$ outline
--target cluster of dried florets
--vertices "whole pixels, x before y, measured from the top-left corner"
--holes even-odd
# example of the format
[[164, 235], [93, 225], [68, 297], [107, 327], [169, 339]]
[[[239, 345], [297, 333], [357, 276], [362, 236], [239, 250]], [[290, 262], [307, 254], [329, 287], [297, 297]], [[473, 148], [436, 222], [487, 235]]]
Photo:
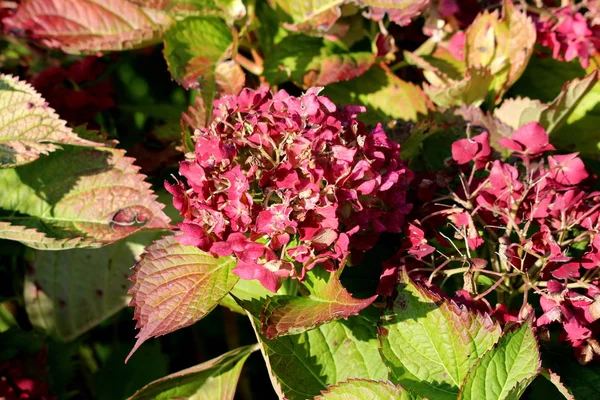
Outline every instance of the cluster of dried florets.
[[[503, 322], [520, 320], [531, 314], [532, 306], [538, 298], [543, 312], [537, 318], [536, 323], [541, 332], [551, 323], [562, 324], [561, 338], [575, 347], [581, 360], [587, 361], [600, 354], [600, 347], [596, 339], [600, 331], [600, 290], [598, 284], [600, 277], [600, 193], [589, 190], [590, 177], [577, 153], [543, 157], [546, 152], [554, 150], [544, 129], [538, 123], [529, 123], [514, 132], [511, 138], [502, 138], [498, 144], [512, 152], [506, 163], [494, 157], [487, 132], [453, 142], [451, 166], [446, 170], [415, 180], [420, 200], [425, 202], [421, 219], [408, 225], [403, 249], [396, 259], [431, 282], [437, 277], [464, 272], [464, 286], [457, 301], [469, 301], [489, 311]], [[487, 286], [478, 285], [478, 275], [486, 276]], [[485, 298], [496, 300], [498, 304], [493, 308]], [[444, 233], [443, 225], [452, 230], [452, 234]], [[382, 284], [381, 291], [390, 290]]]
[[600, 47], [600, 16], [596, 13], [600, 10], [592, 7], [588, 8], [586, 13], [579, 12], [583, 7], [569, 6], [557, 9], [547, 10], [536, 20], [537, 40], [541, 45], [549, 48], [552, 53], [552, 57], [558, 60], [565, 61], [570, 61], [578, 58], [583, 68], [587, 68], [589, 64], [589, 60]]
[[293, 277], [301, 280], [306, 272], [319, 263], [329, 270], [335, 270], [353, 250], [363, 251], [372, 247], [382, 232], [400, 232], [410, 207], [405, 200], [405, 190], [413, 175], [399, 159], [399, 145], [390, 141], [379, 125], [369, 134], [355, 115], [364, 111], [362, 107], [337, 108], [327, 97], [318, 96], [319, 89], [311, 89], [299, 98], [282, 91], [273, 94], [266, 87], [258, 90], [245, 89], [239, 96], [227, 96], [215, 102], [213, 118], [209, 126], [195, 131], [195, 155], [180, 165], [180, 174], [185, 180], [165, 186], [175, 196], [174, 203], [185, 219], [179, 226], [183, 234], [178, 238], [182, 244], [195, 246], [216, 256], [234, 255], [238, 260], [235, 273], [243, 279], [257, 279], [269, 290], [276, 291], [282, 278]]

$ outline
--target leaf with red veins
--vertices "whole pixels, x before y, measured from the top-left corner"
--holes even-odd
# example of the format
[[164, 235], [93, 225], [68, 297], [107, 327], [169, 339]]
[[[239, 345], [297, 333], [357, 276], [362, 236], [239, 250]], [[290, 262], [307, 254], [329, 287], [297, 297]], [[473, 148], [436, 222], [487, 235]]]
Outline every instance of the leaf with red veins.
[[92, 54], [102, 51], [115, 51], [139, 48], [160, 42], [164, 33], [173, 22], [172, 18], [159, 11], [141, 8], [125, 0], [24, 0], [19, 5], [15, 14], [2, 20], [5, 31], [22, 32], [29, 38], [38, 41], [49, 48], [58, 48], [67, 53], [74, 54]]
[[377, 295], [364, 299], [356, 299], [344, 288], [336, 275], [320, 271], [319, 277], [312, 271], [307, 274], [307, 282], [310, 287], [310, 295], [305, 297], [295, 296], [275, 296], [268, 299], [263, 306], [261, 313], [262, 333], [269, 339], [284, 335], [295, 335], [314, 328], [322, 324], [341, 318], [347, 319], [349, 316], [356, 315], [362, 310], [367, 307], [376, 299]]
[[136, 266], [132, 278], [134, 284], [129, 293], [134, 295], [130, 305], [135, 307], [134, 318], [137, 322], [136, 328], [140, 328], [135, 345], [127, 359], [149, 338], [164, 335], [192, 324], [206, 316], [233, 287], [239, 278], [230, 271], [236, 263], [233, 257], [216, 258], [192, 246], [183, 246], [173, 237], [164, 237], [147, 248], [140, 261]]
[[130, 2], [145, 8], [153, 9], [167, 12], [168, 14], [180, 17], [213, 15], [227, 18], [240, 19], [246, 15], [246, 8], [241, 0], [200, 0], [202, 1], [193, 0], [127, 0]]
[[[124, 151], [120, 149], [65, 146], [65, 148], [18, 168], [0, 169], [0, 208], [14, 214], [0, 217], [0, 221], [8, 222], [14, 227], [18, 226], [37, 230], [42, 235], [37, 242], [33, 236], [21, 237], [12, 235], [15, 239], [37, 248], [47, 248], [49, 239], [54, 239], [54, 245], [62, 247], [80, 247], [91, 240], [96, 246], [109, 244], [143, 229], [169, 229], [169, 219], [162, 210], [164, 206], [158, 202], [150, 187], [131, 158], [124, 156]], [[68, 239], [82, 238], [81, 242], [68, 241]]]
[[382, 21], [386, 13], [390, 20], [401, 26], [405, 26], [410, 24], [411, 20], [421, 14], [426, 7], [430, 5], [430, 0], [413, 0], [409, 1], [403, 0], [360, 0], [360, 4], [370, 7], [365, 16], [376, 21]]
[[44, 155], [61, 148], [59, 144], [66, 144], [80, 146], [102, 147], [103, 144], [89, 141], [80, 137], [71, 130], [48, 105], [45, 99], [33, 89], [31, 85], [12, 76], [0, 74], [0, 107], [2, 111], [2, 126], [0, 130], [0, 167], [11, 167], [26, 164], [35, 160]]
[[218, 64], [215, 69], [215, 75], [217, 90], [220, 96], [229, 95], [238, 95], [244, 87], [246, 82], [246, 75], [242, 68], [232, 60], [225, 61]]

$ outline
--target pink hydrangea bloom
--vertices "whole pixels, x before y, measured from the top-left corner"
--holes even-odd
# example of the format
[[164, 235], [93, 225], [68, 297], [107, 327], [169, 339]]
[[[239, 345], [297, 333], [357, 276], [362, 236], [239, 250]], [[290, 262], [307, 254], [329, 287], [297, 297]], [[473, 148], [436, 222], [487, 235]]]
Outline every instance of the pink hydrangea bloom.
[[238, 96], [227, 96], [215, 101], [213, 118], [209, 125], [195, 132], [195, 158], [181, 163], [180, 170], [182, 181], [165, 185], [174, 197], [174, 205], [184, 217], [178, 238], [182, 244], [195, 246], [216, 256], [234, 255], [239, 261], [234, 273], [244, 279], [257, 279], [269, 290], [276, 291], [282, 279], [289, 277], [303, 278], [305, 271], [321, 263], [327, 270], [334, 270], [346, 259], [351, 249], [369, 250], [382, 232], [400, 232], [404, 224], [404, 215], [411, 210], [405, 199], [405, 191], [413, 176], [400, 159], [400, 146], [389, 140], [379, 124], [371, 133], [355, 116], [365, 109], [357, 106], [338, 108], [328, 98], [318, 95], [319, 89], [310, 89], [302, 96], [296, 98], [283, 91], [272, 93], [266, 88], [255, 90], [246, 89]]

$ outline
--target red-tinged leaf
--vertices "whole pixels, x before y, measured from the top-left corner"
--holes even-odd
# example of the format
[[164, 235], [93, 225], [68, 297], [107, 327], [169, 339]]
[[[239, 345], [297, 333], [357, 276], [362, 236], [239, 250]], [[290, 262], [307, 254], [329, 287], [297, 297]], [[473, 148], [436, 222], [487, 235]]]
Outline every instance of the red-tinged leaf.
[[322, 391], [322, 395], [314, 397], [315, 400], [361, 400], [384, 399], [409, 400], [414, 400], [423, 399], [419, 396], [406, 390], [400, 386], [395, 385], [390, 382], [377, 381], [364, 379], [351, 379], [344, 382], [329, 386], [326, 391]]
[[458, 81], [452, 81], [446, 84], [440, 85], [429, 84], [424, 83], [423, 86], [424, 91], [435, 104], [442, 107], [447, 107], [463, 105], [473, 105], [478, 106], [482, 104], [488, 93], [488, 88], [494, 77], [486, 70], [468, 70], [463, 79]]
[[[106, 245], [143, 229], [169, 229], [169, 219], [162, 211], [163, 205], [159, 203], [137, 166], [133, 165], [133, 159], [124, 156], [123, 150], [108, 147], [98, 148], [68, 146], [34, 162], [11, 169], [0, 169], [0, 207], [14, 214], [0, 217], [0, 222], [10, 223], [12, 227], [10, 235], [28, 245], [37, 248], [61, 248]], [[16, 227], [23, 227], [21, 233], [15, 232]], [[41, 235], [34, 235], [31, 229], [37, 230]], [[81, 241], [67, 240], [81, 237]]]
[[246, 79], [246, 75], [240, 66], [233, 61], [231, 61], [222, 62], [217, 65], [215, 71], [215, 75], [217, 90], [220, 96], [229, 95], [238, 95], [245, 85]]
[[385, 311], [381, 319], [380, 340], [382, 358], [390, 369], [390, 380], [423, 396], [435, 399], [456, 399], [461, 383], [471, 368], [477, 361], [501, 336], [500, 326], [487, 315], [459, 306], [455, 303], [441, 298], [426, 288], [413, 283], [404, 270], [397, 296], [391, 308]]
[[255, 332], [275, 391], [279, 399], [300, 400], [310, 399], [318, 395], [330, 385], [356, 378], [369, 379], [377, 381], [387, 379], [388, 371], [377, 351], [379, 346], [377, 338], [377, 309], [371, 308], [357, 316], [349, 317], [347, 321], [334, 321], [297, 335], [287, 335], [268, 340], [261, 332], [260, 322], [257, 317], [261, 306], [255, 300], [251, 302], [241, 302], [242, 306], [246, 309]]
[[[564, 85], [560, 93], [551, 103], [545, 104], [538, 101], [527, 98], [508, 99], [503, 102], [501, 106], [494, 111], [494, 115], [501, 120], [514, 129], [516, 129], [530, 122], [538, 122], [545, 129], [548, 134], [558, 131], [562, 125], [566, 122], [583, 99], [593, 88], [598, 81], [598, 72], [594, 71], [583, 79], [574, 79]], [[571, 135], [564, 137], [558, 134], [553, 136], [557, 142], [569, 142]], [[569, 131], [563, 131], [563, 136]]]
[[560, 393], [568, 400], [575, 400], [575, 396], [572, 393], [570, 389], [565, 386], [561, 379], [560, 375], [552, 371], [551, 369], [543, 368], [541, 372], [541, 375], [553, 384]]
[[83, 139], [76, 134], [69, 128], [65, 126], [65, 121], [61, 120], [41, 96], [33, 89], [31, 85], [12, 76], [0, 74], [0, 107], [2, 111], [2, 123], [0, 129], [0, 167], [9, 167], [26, 164], [39, 158], [42, 154], [46, 154], [61, 148], [59, 144], [100, 147], [102, 144]]
[[138, 339], [128, 358], [149, 338], [163, 335], [193, 324], [208, 314], [233, 287], [239, 278], [230, 271], [236, 265], [233, 257], [216, 258], [192, 246], [183, 246], [173, 237], [164, 237], [148, 247], [140, 262], [136, 266], [132, 279], [134, 284], [129, 293], [134, 294], [130, 305], [135, 307], [134, 317], [137, 321], [136, 328], [141, 328], [136, 338]]
[[141, 8], [125, 0], [23, 0], [14, 15], [3, 19], [5, 31], [25, 34], [29, 38], [35, 40], [50, 48], [58, 48], [65, 52], [73, 54], [92, 54], [102, 51], [115, 51], [137, 48], [160, 42], [165, 31], [173, 22], [172, 18], [159, 11]]
[[186, 88], [199, 88], [201, 84], [210, 80], [215, 81], [215, 69], [218, 63], [224, 61], [231, 55], [234, 46], [231, 30], [221, 19], [213, 17], [191, 17], [178, 22], [165, 34], [165, 43], [164, 54], [173, 77]]
[[519, 79], [525, 69], [533, 51], [536, 37], [536, 30], [531, 18], [524, 13], [516, 10], [512, 0], [506, 0], [503, 9], [503, 15], [501, 19], [497, 11], [480, 13], [466, 31], [465, 59], [468, 69], [487, 69], [493, 79], [489, 86], [490, 90], [490, 98], [496, 103], [500, 102], [503, 94]]
[[351, 52], [343, 51], [330, 42], [322, 39], [303, 35], [293, 35], [283, 39], [271, 53], [265, 58], [264, 74], [266, 79], [270, 84], [275, 85], [290, 80], [305, 88], [316, 86], [325, 86], [337, 82], [346, 81], [362, 75], [372, 66], [376, 59], [376, 54], [369, 52]]
[[430, 4], [430, 0], [359, 0], [362, 5], [370, 7], [369, 11], [366, 14], [367, 17], [380, 22], [386, 14], [390, 20], [402, 26], [410, 24], [411, 20], [421, 14], [426, 7]]
[[307, 2], [291, 0], [274, 0], [273, 4], [277, 6], [292, 18], [293, 22], [297, 24], [301, 24], [312, 20], [319, 21], [322, 13], [327, 13], [340, 7], [344, 2], [344, 0], [315, 0]]
[[295, 296], [275, 296], [268, 298], [263, 307], [261, 314], [262, 333], [269, 339], [284, 335], [298, 334], [327, 322], [340, 318], [346, 318], [353, 315], [357, 315], [361, 310], [367, 307], [376, 299], [377, 295], [364, 299], [353, 298], [342, 285], [337, 276], [327, 273], [328, 277], [318, 277], [308, 272], [308, 284], [312, 286], [311, 294], [305, 297]]
[[393, 119], [416, 121], [429, 114], [433, 107], [431, 101], [418, 86], [402, 80], [387, 68], [375, 66], [361, 76], [355, 79], [330, 85], [325, 88], [324, 94], [329, 97], [335, 102], [342, 105], [357, 104], [365, 105], [368, 111], [359, 115], [359, 119], [369, 123], [383, 122]]
[[12, 225], [9, 222], [0, 222], [0, 239], [11, 240], [18, 241], [30, 247], [45, 250], [51, 250], [77, 248], [88, 247], [98, 247], [103, 244], [79, 237], [59, 239], [47, 236], [46, 234], [35, 229]]
[[227, 17], [235, 19], [240, 19], [246, 15], [246, 8], [241, 0], [127, 0], [141, 7], [164, 11], [170, 14], [184, 17], [191, 16], [204, 16], [211, 15]]
[[526, 111], [530, 113], [534, 110], [538, 110], [541, 111], [546, 105], [535, 99], [516, 97], [518, 98], [509, 98], [504, 100], [500, 106], [494, 109], [493, 116], [514, 130], [519, 128], [521, 124], [520, 120], [522, 115]]
[[257, 344], [238, 348], [230, 351], [206, 362], [169, 375], [150, 383], [137, 391], [129, 400], [161, 399], [184, 398], [188, 399], [209, 400], [217, 399], [224, 400], [233, 400], [241, 370], [248, 356], [259, 348]]

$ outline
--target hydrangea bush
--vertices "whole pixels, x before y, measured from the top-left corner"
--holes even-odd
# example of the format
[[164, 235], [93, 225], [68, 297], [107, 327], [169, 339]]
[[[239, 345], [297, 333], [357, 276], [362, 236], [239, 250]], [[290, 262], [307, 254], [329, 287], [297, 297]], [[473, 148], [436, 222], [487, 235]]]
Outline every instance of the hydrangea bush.
[[287, 0], [107, 0], [100, 6], [96, 0], [16, 0], [1, 2], [0, 111], [0, 344], [0, 398], [253, 399], [497, 399], [595, 398], [600, 395], [600, 161], [599, 115], [600, 7], [597, 1], [488, 1], [460, 0], [295, 2]]

